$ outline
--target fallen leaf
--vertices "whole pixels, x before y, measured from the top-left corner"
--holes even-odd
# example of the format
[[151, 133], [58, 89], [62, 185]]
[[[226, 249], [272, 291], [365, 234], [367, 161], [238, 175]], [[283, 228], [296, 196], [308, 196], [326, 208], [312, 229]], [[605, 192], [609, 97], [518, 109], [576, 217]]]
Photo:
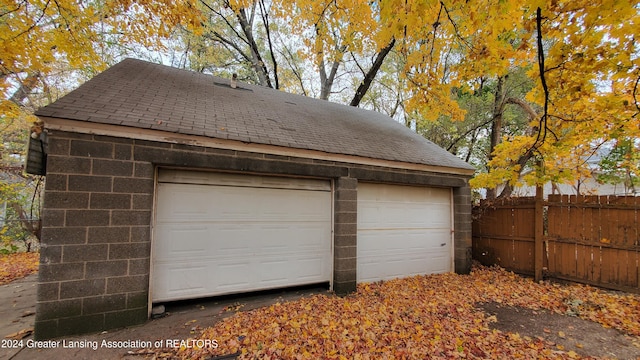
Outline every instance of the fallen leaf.
[[[565, 314], [570, 301], [580, 307], [579, 316], [617, 329], [627, 335], [640, 336], [640, 323], [632, 319], [640, 319], [640, 301], [638, 296], [614, 294], [585, 286], [563, 286], [547, 282], [539, 283], [496, 267], [474, 266], [470, 275], [458, 275], [452, 273], [412, 277], [358, 285], [356, 292], [342, 298], [329, 294], [319, 294], [248, 311], [237, 312], [244, 305], [237, 303], [223, 307], [225, 311], [237, 311], [233, 315], [202, 331], [200, 339], [216, 339], [218, 347], [214, 349], [185, 348], [174, 350], [173, 357], [185, 359], [202, 359], [240, 352], [239, 359], [422, 359], [426, 353], [435, 358], [517, 358], [528, 359], [543, 358], [556, 359], [579, 358], [579, 354], [564, 351], [564, 347], [538, 337], [527, 337], [491, 329], [490, 324], [498, 319], [476, 309], [480, 303], [501, 301], [503, 305]], [[542, 329], [547, 335], [553, 332], [549, 329]], [[567, 337], [561, 330], [557, 336]]]
[[33, 328], [26, 328], [28, 329], [23, 329], [19, 331], [5, 336], [6, 339], [18, 340], [23, 339], [25, 338], [33, 333]]
[[29, 252], [27, 253], [17, 253], [5, 255], [0, 255], [0, 285], [6, 284], [20, 278], [22, 278], [32, 273], [37, 272], [39, 264], [39, 253], [35, 252]]

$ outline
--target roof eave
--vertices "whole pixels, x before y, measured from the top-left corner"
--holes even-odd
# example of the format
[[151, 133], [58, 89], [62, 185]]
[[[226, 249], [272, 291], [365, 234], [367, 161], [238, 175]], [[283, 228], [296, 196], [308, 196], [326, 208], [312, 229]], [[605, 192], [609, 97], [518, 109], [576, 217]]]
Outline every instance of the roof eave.
[[438, 166], [364, 157], [352, 155], [331, 153], [315, 150], [293, 148], [257, 143], [249, 143], [236, 140], [231, 140], [184, 134], [159, 130], [98, 123], [42, 116], [38, 116], [45, 124], [46, 130], [54, 130], [87, 134], [154, 141], [179, 144], [185, 144], [212, 148], [263, 153], [272, 155], [291, 156], [365, 165], [377, 166], [407, 170], [426, 171], [430, 172], [471, 177], [474, 173], [474, 169]]

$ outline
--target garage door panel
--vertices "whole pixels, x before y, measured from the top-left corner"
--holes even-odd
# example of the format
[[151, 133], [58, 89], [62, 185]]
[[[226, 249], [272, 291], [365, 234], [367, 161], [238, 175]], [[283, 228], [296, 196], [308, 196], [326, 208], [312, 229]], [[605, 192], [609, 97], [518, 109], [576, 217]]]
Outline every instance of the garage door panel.
[[441, 244], [450, 244], [449, 234], [451, 230], [433, 229], [400, 229], [386, 230], [382, 230], [364, 231], [359, 232], [358, 246], [363, 245], [361, 251], [365, 252], [374, 252], [397, 251], [410, 252], [409, 250], [431, 249], [445, 247]]
[[166, 204], [176, 204], [180, 202], [189, 203], [193, 206], [188, 207], [164, 206], [157, 207], [156, 212], [157, 219], [162, 222], [173, 222], [178, 223], [184, 220], [191, 220], [199, 218], [206, 218], [208, 205], [206, 201], [201, 201], [203, 196], [202, 189], [196, 188], [190, 188], [182, 186], [172, 186], [167, 190], [168, 185], [159, 183], [158, 188], [159, 193], [162, 192], [163, 200]]
[[[214, 185], [170, 183], [159, 183], [154, 239], [152, 301], [164, 301], [218, 295], [229, 293], [329, 281], [331, 274], [331, 192], [316, 190], [320, 188], [328, 188], [327, 183], [313, 180], [311, 185], [296, 189], [289, 188], [285, 189], [238, 187], [230, 186], [232, 177], [224, 177], [225, 185], [215, 185], [222, 182], [215, 179], [211, 180]], [[284, 180], [265, 181], [249, 176], [244, 179], [243, 185], [257, 183], [275, 186]], [[186, 176], [190, 180], [205, 181], [207, 177], [198, 175], [193, 178]], [[173, 173], [172, 181], [183, 175]], [[206, 173], [210, 178], [216, 174]]]
[[232, 261], [227, 261], [217, 258], [206, 263], [208, 267], [213, 271], [209, 273], [209, 278], [203, 280], [206, 286], [205, 289], [211, 288], [212, 286], [224, 288], [235, 287], [242, 288], [252, 284], [251, 271], [252, 271], [251, 266], [254, 263], [248, 259], [241, 261], [236, 260]]
[[[157, 260], [169, 260], [189, 255], [196, 259], [200, 257], [208, 257], [208, 254], [216, 254], [219, 258], [246, 256], [252, 256], [273, 254], [277, 256], [284, 254], [294, 255], [312, 252], [321, 252], [331, 245], [324, 243], [329, 232], [321, 233], [321, 226], [308, 226], [274, 227], [255, 225], [240, 226], [242, 225], [226, 226], [221, 229], [211, 225], [202, 228], [197, 231], [184, 230], [176, 231], [169, 226], [163, 226], [157, 227]], [[300, 236], [300, 233], [311, 229], [317, 235]], [[180, 239], [180, 241], [172, 241], [172, 239]], [[256, 238], [256, 233], [261, 234]]]
[[358, 265], [358, 270], [366, 275], [357, 277], [359, 282], [370, 282], [382, 280], [387, 280], [417, 275], [436, 273], [450, 272], [448, 263], [450, 259], [448, 255], [438, 256], [431, 256], [427, 259], [418, 255], [410, 256], [404, 253], [404, 256], [388, 256], [372, 257]]
[[451, 198], [449, 189], [431, 188], [363, 183], [358, 185], [358, 231], [357, 254], [357, 282], [368, 282], [422, 274], [450, 271], [452, 259], [451, 220]]
[[257, 263], [258, 267], [263, 271], [258, 275], [260, 283], [270, 285], [286, 283], [289, 279], [288, 280], [288, 276], [290, 272], [287, 267], [287, 261], [280, 259], [275, 259], [271, 260], [264, 260]]
[[308, 257], [310, 258], [301, 258], [298, 262], [291, 264], [289, 268], [291, 273], [295, 273], [297, 277], [301, 279], [305, 279], [309, 281], [315, 281], [320, 278], [321, 278], [323, 273], [331, 271], [328, 264], [330, 264], [324, 259], [314, 258]]
[[432, 204], [409, 204], [387, 203], [373, 203], [369, 201], [358, 201], [359, 226], [363, 229], [398, 228], [445, 228], [449, 229], [450, 223], [450, 205]]
[[189, 184], [212, 185], [219, 185], [235, 187], [266, 188], [291, 189], [301, 189], [319, 191], [330, 191], [331, 187], [330, 183], [324, 180], [297, 178], [289, 178], [269, 176], [250, 176], [242, 174], [210, 172], [206, 171], [187, 171], [176, 169], [162, 169], [158, 177], [159, 183]]
[[448, 189], [442, 188], [394, 185], [361, 183], [359, 185], [358, 189], [359, 195], [363, 190], [366, 194], [367, 198], [378, 202], [403, 202], [408, 203], [412, 202], [423, 203], [422, 199], [430, 198], [432, 203], [440, 203], [445, 204], [449, 202], [450, 197], [448, 193]]
[[[303, 221], [314, 221], [325, 222], [331, 211], [330, 206], [325, 206], [310, 208], [307, 204], [327, 203], [327, 192], [312, 191], [304, 190], [236, 188], [225, 186], [215, 186], [180, 184], [164, 184], [160, 183], [157, 190], [167, 204], [175, 204], [188, 203], [189, 207], [166, 206], [158, 207], [157, 214], [158, 221], [164, 223], [178, 223], [208, 221], [223, 223], [234, 222], [238, 223], [259, 221], [281, 221], [286, 215], [290, 222]], [[238, 199], [252, 200], [252, 206], [248, 207], [245, 201], [238, 201]]]
[[201, 292], [204, 289], [202, 279], [204, 279], [209, 271], [206, 264], [193, 263], [189, 264], [167, 264], [162, 267], [157, 267], [154, 271], [153, 276], [168, 279], [155, 285], [154, 290], [171, 296], [177, 294], [185, 295]]

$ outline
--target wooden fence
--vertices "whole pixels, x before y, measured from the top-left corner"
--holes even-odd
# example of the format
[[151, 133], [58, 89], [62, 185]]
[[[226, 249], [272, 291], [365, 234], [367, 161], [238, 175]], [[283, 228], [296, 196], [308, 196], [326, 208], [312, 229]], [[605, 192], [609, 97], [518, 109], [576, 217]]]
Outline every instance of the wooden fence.
[[563, 279], [620, 290], [640, 292], [640, 234], [638, 227], [640, 220], [640, 197], [550, 195], [547, 201], [533, 198], [519, 198], [500, 200], [490, 203], [486, 201], [474, 208], [473, 233], [473, 258], [486, 265], [496, 264], [518, 273]]

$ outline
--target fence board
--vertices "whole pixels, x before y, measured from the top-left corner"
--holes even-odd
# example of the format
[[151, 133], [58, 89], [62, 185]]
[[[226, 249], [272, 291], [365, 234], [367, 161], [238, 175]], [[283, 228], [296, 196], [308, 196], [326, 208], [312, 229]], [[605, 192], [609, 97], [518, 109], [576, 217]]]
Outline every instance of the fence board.
[[549, 195], [547, 204], [546, 208], [547, 212], [547, 220], [545, 226], [547, 236], [554, 237], [558, 235], [553, 232], [557, 229], [561, 228], [562, 221], [561, 216], [561, 208], [552, 205], [560, 201], [560, 195]]
[[[602, 218], [601, 220], [602, 222], [599, 242], [604, 238], [609, 239], [613, 238], [612, 233], [613, 226], [612, 223], [615, 219], [615, 210], [609, 207], [601, 209]], [[610, 204], [610, 197], [607, 196], [601, 203]]]
[[534, 270], [533, 262], [534, 234], [533, 223], [528, 223], [534, 213], [534, 198], [503, 199], [493, 203], [483, 202], [478, 208], [474, 209], [473, 258], [487, 265], [495, 264], [516, 272], [532, 274]]
[[620, 258], [618, 262], [619, 273], [620, 281], [619, 285], [624, 285], [633, 286], [637, 284], [636, 277], [630, 273], [630, 262], [634, 262], [635, 266], [635, 257], [633, 252], [627, 251], [620, 251]]
[[638, 198], [633, 198], [627, 197], [625, 200], [625, 204], [628, 209], [625, 209], [626, 213], [626, 217], [623, 228], [624, 229], [623, 244], [625, 246], [632, 246], [637, 245], [638, 237], [637, 233], [637, 229], [638, 221], [637, 223], [638, 203]]
[[565, 238], [571, 233], [570, 224], [571, 216], [570, 197], [567, 195], [563, 195], [561, 202], [567, 205], [562, 207], [561, 206], [562, 216], [562, 227], [556, 230], [557, 233], [560, 234], [560, 238]]
[[593, 260], [592, 264], [593, 268], [592, 278], [590, 280], [596, 283], [602, 283], [602, 270], [601, 272], [602, 264], [602, 247], [598, 247], [592, 246], [592, 252]]
[[580, 245], [576, 245], [576, 255], [577, 259], [576, 264], [576, 277], [580, 279], [587, 280], [591, 280], [593, 275], [592, 272], [593, 267], [592, 252], [592, 248], [591, 246], [579, 244]]
[[[545, 241], [543, 263], [547, 270], [547, 276], [583, 282], [589, 284], [613, 288], [640, 292], [640, 234], [638, 228], [640, 219], [640, 197], [600, 196], [582, 196], [550, 195], [545, 205], [546, 212], [544, 224]], [[534, 198], [502, 200], [493, 204], [486, 202], [474, 209], [473, 241], [474, 259], [483, 258], [483, 263], [497, 264], [513, 271], [530, 274], [534, 271], [535, 254], [534, 249], [535, 221]]]
[[512, 266], [521, 270], [533, 273], [534, 269], [534, 241], [515, 241], [514, 244], [514, 263]]
[[583, 230], [585, 238], [591, 243], [593, 243], [599, 239], [600, 225], [600, 207], [599, 196], [587, 196], [584, 198], [585, 204], [590, 204], [595, 206], [591, 207], [584, 207], [584, 213]]
[[618, 267], [620, 258], [619, 250], [615, 249], [605, 248], [601, 248], [601, 279], [600, 281], [606, 284], [620, 284], [619, 271]]
[[562, 273], [572, 277], [576, 277], [577, 272], [576, 267], [577, 269], [576, 252], [576, 244], [560, 243], [562, 250], [562, 258], [560, 259], [562, 268]]
[[566, 238], [576, 238], [582, 239], [582, 228], [581, 226], [583, 222], [583, 209], [577, 206], [578, 196], [572, 194], [569, 198], [569, 202], [570, 204], [568, 208], [569, 216], [567, 220], [568, 225], [568, 233], [565, 233], [563, 237]]

